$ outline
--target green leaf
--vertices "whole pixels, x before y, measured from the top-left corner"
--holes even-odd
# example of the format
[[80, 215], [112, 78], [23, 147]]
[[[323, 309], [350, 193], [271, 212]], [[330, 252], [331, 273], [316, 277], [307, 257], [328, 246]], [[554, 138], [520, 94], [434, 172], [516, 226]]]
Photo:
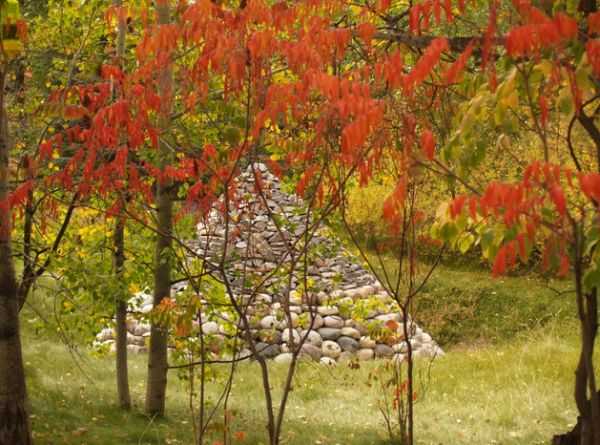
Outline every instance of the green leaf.
[[571, 93], [570, 88], [564, 86], [559, 94], [558, 103], [559, 110], [566, 116], [572, 116], [574, 109], [574, 102]]
[[595, 262], [584, 274], [583, 280], [583, 284], [585, 288], [588, 292], [595, 288], [600, 287], [600, 270]]
[[458, 236], [459, 232], [458, 228], [457, 228], [455, 223], [451, 221], [448, 221], [441, 226], [439, 234], [441, 240], [447, 242], [451, 242]]
[[475, 240], [474, 234], [470, 233], [466, 233], [461, 239], [458, 245], [460, 252], [464, 254], [465, 253], [470, 249], [473, 244]]

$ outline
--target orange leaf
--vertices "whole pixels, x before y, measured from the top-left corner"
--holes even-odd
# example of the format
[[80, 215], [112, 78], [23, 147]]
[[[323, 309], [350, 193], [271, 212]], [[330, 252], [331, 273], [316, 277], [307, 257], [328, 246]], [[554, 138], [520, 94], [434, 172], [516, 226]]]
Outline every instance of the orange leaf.
[[429, 160], [432, 161], [434, 156], [435, 140], [433, 134], [429, 129], [425, 129], [421, 136], [421, 148], [426, 155]]
[[234, 436], [233, 436], [235, 440], [240, 442], [244, 442], [245, 438], [245, 432], [242, 431], [235, 433]]

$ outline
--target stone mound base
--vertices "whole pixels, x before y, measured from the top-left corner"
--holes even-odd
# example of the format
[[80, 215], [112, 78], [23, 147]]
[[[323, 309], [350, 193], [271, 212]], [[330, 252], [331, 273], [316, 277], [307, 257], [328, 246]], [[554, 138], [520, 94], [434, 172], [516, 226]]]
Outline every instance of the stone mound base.
[[[378, 286], [365, 286], [360, 288], [337, 293], [332, 296], [319, 295], [313, 305], [309, 305], [293, 292], [290, 299], [290, 314], [291, 332], [279, 302], [273, 302], [268, 294], [259, 294], [255, 302], [247, 307], [246, 314], [256, 346], [257, 354], [281, 362], [291, 360], [292, 348], [297, 348], [301, 340], [305, 339], [298, 358], [319, 361], [326, 364], [355, 359], [362, 360], [381, 358], [403, 361], [408, 353], [408, 341], [412, 346], [413, 356], [431, 359], [444, 353], [431, 336], [411, 322], [409, 338], [405, 340], [401, 323], [401, 314], [396, 303]], [[205, 344], [213, 359], [251, 356], [251, 352], [240, 339], [245, 337], [236, 326], [241, 325], [240, 320], [232, 320], [231, 313], [207, 311], [201, 314], [202, 324], [197, 318], [194, 322], [195, 328], [203, 334]], [[150, 334], [148, 315], [152, 309], [151, 296], [140, 294], [129, 303], [132, 313], [128, 320], [128, 350], [135, 353], [146, 352]], [[95, 346], [114, 349], [114, 328], [107, 327], [96, 336]], [[239, 345], [237, 355], [225, 351], [233, 342]], [[360, 321], [350, 314], [364, 314]]]

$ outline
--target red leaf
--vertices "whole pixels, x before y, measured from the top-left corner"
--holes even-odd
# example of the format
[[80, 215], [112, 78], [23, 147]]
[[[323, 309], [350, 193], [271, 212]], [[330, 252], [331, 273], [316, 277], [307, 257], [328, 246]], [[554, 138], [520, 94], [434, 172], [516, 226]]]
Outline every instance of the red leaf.
[[365, 43], [368, 49], [371, 47], [372, 38], [377, 31], [377, 28], [372, 23], [368, 22], [364, 22], [357, 26], [357, 31], [358, 33]]
[[591, 34], [600, 34], [600, 12], [596, 12], [589, 15], [589, 26], [588, 33]]
[[493, 277], [495, 278], [499, 276], [506, 275], [507, 273], [506, 252], [506, 248], [502, 247], [497, 254], [495, 260], [493, 268]]
[[563, 277], [567, 276], [570, 270], [570, 266], [571, 266], [570, 262], [567, 256], [562, 254], [559, 267], [557, 274], [558, 276]]
[[566, 203], [566, 199], [563, 191], [561, 187], [555, 184], [550, 191], [551, 197], [557, 209], [558, 213], [562, 216], [566, 215], [567, 211]]
[[435, 140], [433, 134], [429, 129], [425, 129], [422, 134], [420, 142], [422, 151], [424, 152], [429, 160], [432, 161], [434, 157], [435, 144]]
[[547, 101], [545, 95], [541, 94], [539, 98], [540, 112], [541, 118], [541, 122], [544, 127], [547, 125], [548, 117], [548, 108]]

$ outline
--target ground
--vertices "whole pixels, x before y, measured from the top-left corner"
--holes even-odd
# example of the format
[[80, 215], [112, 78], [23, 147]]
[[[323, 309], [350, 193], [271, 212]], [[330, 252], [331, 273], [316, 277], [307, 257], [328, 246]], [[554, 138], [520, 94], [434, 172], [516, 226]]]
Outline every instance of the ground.
[[[423, 444], [524, 444], [548, 443], [553, 434], [571, 429], [576, 417], [572, 394], [573, 373], [578, 353], [577, 324], [568, 292], [568, 282], [551, 282], [527, 274], [501, 280], [492, 280], [485, 270], [461, 270], [442, 268], [427, 288], [419, 308], [420, 322], [440, 339], [447, 353], [429, 366], [422, 362], [418, 368], [416, 420], [416, 443]], [[28, 310], [23, 317], [25, 354], [33, 427], [37, 444], [192, 444], [189, 394], [175, 372], [170, 376], [167, 420], [150, 420], [140, 413], [144, 395], [145, 357], [138, 356], [131, 359], [130, 377], [134, 407], [129, 413], [115, 407], [114, 358], [93, 358], [82, 345], [72, 352], [50, 334], [36, 334], [29, 326], [35, 316]], [[375, 381], [369, 379], [381, 362], [365, 362], [356, 370], [343, 364], [331, 370], [310, 362], [300, 366], [289, 402], [282, 443], [293, 445], [317, 444], [344, 445], [386, 444], [387, 434], [377, 405], [383, 394]], [[245, 432], [245, 444], [265, 444], [265, 413], [256, 364], [244, 363], [239, 369], [229, 406], [233, 414], [231, 432]], [[284, 368], [272, 363], [275, 389], [283, 376]], [[211, 400], [216, 400], [222, 382], [218, 379], [209, 388]], [[216, 421], [214, 441], [221, 437]]]

